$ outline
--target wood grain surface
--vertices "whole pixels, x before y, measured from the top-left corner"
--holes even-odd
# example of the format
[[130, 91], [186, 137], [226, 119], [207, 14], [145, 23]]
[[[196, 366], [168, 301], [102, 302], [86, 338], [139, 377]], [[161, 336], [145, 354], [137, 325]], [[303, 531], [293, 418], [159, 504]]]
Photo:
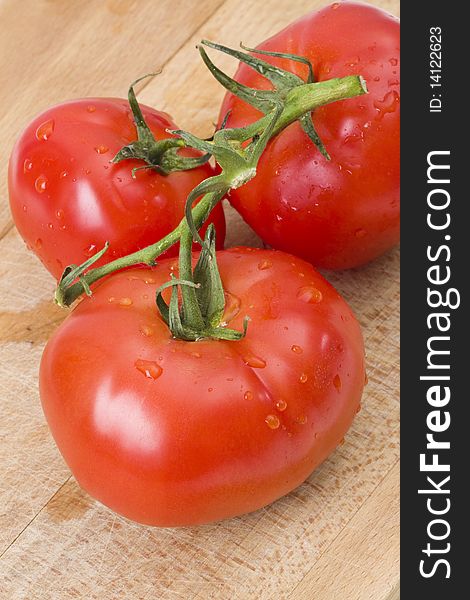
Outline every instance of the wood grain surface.
[[[78, 487], [54, 445], [40, 407], [37, 385], [38, 364], [46, 339], [66, 315], [51, 302], [55, 282], [27, 250], [14, 229], [9, 212], [6, 184], [6, 158], [17, 135], [32, 117], [47, 106], [69, 98], [91, 95], [125, 96], [129, 82], [141, 74], [162, 68], [161, 74], [139, 89], [141, 101], [170, 112], [180, 126], [203, 135], [211, 133], [223, 91], [204, 69], [194, 46], [203, 37], [229, 44], [255, 44], [304, 13], [327, 3], [321, 0], [91, 0], [0, 0], [1, 165], [0, 172], [0, 598], [5, 600], [134, 599], [188, 599], [399, 600], [398, 557], [398, 441], [399, 255], [397, 249], [366, 267], [342, 273], [324, 273], [350, 303], [365, 331], [369, 380], [363, 399], [363, 407], [341, 447], [297, 490], [268, 507], [245, 516], [198, 528], [158, 529], [141, 526], [116, 515], [92, 499]], [[227, 206], [230, 233], [226, 242], [258, 245], [259, 240]], [[372, 2], [398, 15], [398, 0], [376, 0]], [[236, 65], [223, 55], [217, 63], [232, 72]]]

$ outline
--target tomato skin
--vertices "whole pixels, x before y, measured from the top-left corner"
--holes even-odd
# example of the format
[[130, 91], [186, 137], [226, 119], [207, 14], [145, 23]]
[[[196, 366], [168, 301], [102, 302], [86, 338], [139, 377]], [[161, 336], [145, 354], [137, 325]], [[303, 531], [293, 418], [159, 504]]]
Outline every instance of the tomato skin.
[[[9, 189], [11, 209], [16, 226], [26, 243], [38, 256], [49, 271], [58, 279], [68, 264], [80, 264], [103, 247], [106, 241], [110, 242], [110, 249], [96, 265], [100, 265], [154, 243], [175, 228], [183, 217], [186, 198], [190, 191], [204, 179], [214, 174], [212, 167], [208, 164], [190, 171], [173, 173], [167, 176], [161, 175], [152, 170], [137, 171], [135, 179], [131, 175], [132, 168], [144, 166], [143, 161], [129, 160], [114, 165], [109, 162], [121, 147], [136, 139], [136, 131], [127, 100], [111, 98], [88, 98], [66, 102], [50, 108], [35, 118], [22, 133], [13, 150], [9, 167]], [[142, 105], [142, 110], [150, 128], [157, 139], [168, 137], [167, 129], [177, 129], [167, 114]], [[223, 247], [225, 224], [222, 207], [217, 205], [210, 218], [216, 225], [218, 246]], [[177, 246], [170, 249], [168, 256], [176, 255]], [[191, 151], [183, 151], [188, 155], [196, 155]]]
[[190, 343], [173, 339], [154, 307], [155, 290], [176, 270], [176, 260], [166, 259], [153, 269], [137, 269], [120, 273], [101, 282], [91, 298], [83, 298], [48, 342], [40, 366], [40, 389], [42, 405], [55, 441], [80, 485], [101, 502], [130, 519], [150, 525], [177, 526], [209, 522], [256, 510], [296, 488], [340, 443], [358, 409], [365, 379], [363, 342], [359, 325], [344, 300], [307, 262], [274, 250], [238, 248], [218, 253], [218, 262], [229, 302], [225, 317], [231, 327], [241, 329], [245, 314], [251, 317], [246, 338], [236, 342], [205, 340]]
[[[360, 73], [365, 78], [369, 91], [367, 95], [325, 106], [315, 111], [313, 122], [331, 157], [328, 163], [296, 122], [270, 142], [258, 165], [257, 176], [245, 186], [231, 192], [229, 200], [250, 226], [268, 243], [274, 247], [298, 255], [319, 267], [335, 269], [351, 268], [366, 263], [393, 247], [399, 240], [399, 104], [400, 96], [399, 73], [399, 21], [378, 8], [357, 2], [342, 2], [333, 4], [305, 16], [260, 45], [261, 49], [292, 53], [304, 56], [312, 61], [317, 81]], [[230, 111], [227, 127], [241, 127], [259, 118], [260, 113], [234, 96], [227, 94], [220, 111], [220, 120]], [[266, 80], [245, 65], [241, 65], [234, 78], [248, 86], [268, 88]], [[265, 60], [296, 73], [306, 79], [307, 73], [305, 66], [290, 61], [261, 56]]]

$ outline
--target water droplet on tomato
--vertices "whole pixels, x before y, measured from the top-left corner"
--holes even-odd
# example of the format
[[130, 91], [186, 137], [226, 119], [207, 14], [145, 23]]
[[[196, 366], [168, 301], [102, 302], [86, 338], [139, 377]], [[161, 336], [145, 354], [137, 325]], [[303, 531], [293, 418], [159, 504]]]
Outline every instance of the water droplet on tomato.
[[265, 418], [265, 422], [268, 426], [271, 429], [275, 429], [279, 428], [280, 424], [280, 422], [279, 418], [275, 415], [270, 414]]
[[278, 410], [281, 412], [285, 411], [287, 408], [287, 403], [285, 400], [281, 399], [282, 400], [277, 401], [276, 406], [277, 410]]
[[41, 141], [47, 141], [53, 133], [54, 129], [54, 120], [50, 119], [51, 120], [46, 121], [40, 125], [36, 131], [36, 138]]
[[307, 416], [303, 415], [301, 416], [299, 416], [296, 420], [297, 423], [301, 425], [305, 425], [307, 422]]
[[269, 260], [263, 260], [258, 263], [258, 269], [260, 270], [264, 270], [268, 269], [272, 267], [272, 262]]
[[339, 8], [340, 4], [339, 2], [336, 2], [331, 5], [332, 10], [337, 10], [335, 9]]
[[359, 239], [360, 239], [366, 236], [367, 235], [367, 231], [361, 228], [362, 229], [357, 229], [355, 232], [355, 237]]
[[33, 166], [33, 162], [31, 160], [27, 159], [24, 162], [23, 169], [24, 173], [26, 173], [32, 170]]
[[291, 346], [292, 353], [293, 352], [297, 354], [301, 354], [303, 351], [302, 347], [294, 344], [294, 345]]
[[148, 278], [144, 279], [144, 281], [146, 284], [153, 284], [155, 283], [155, 279], [151, 278]]
[[383, 118], [385, 114], [395, 112], [398, 106], [400, 99], [398, 92], [396, 90], [392, 90], [386, 94], [382, 99], [374, 101], [374, 106], [378, 111], [379, 113], [377, 117], [379, 120]]
[[108, 302], [110, 303], [114, 303], [116, 300], [117, 299], [113, 296], [112, 296], [108, 298]]
[[128, 297], [121, 297], [119, 301], [119, 305], [124, 307], [131, 306], [133, 303], [132, 299]]
[[48, 223], [48, 228], [52, 230], [53, 228], [53, 224], [52, 223]]
[[163, 371], [162, 367], [154, 361], [150, 361], [141, 359], [137, 359], [134, 364], [136, 368], [148, 378], [152, 379], [156, 379], [160, 377]]
[[400, 85], [400, 81], [396, 78], [394, 78], [389, 80], [388, 81], [388, 85], [391, 86]]
[[35, 246], [37, 250], [40, 250], [42, 247], [43, 243], [41, 238], [38, 238], [35, 242]]
[[342, 386], [342, 384], [340, 376], [337, 374], [336, 374], [333, 379], [333, 384], [335, 388], [336, 388], [338, 392], [341, 390]]
[[24, 212], [27, 212], [27, 207], [28, 206], [24, 205], [23, 204], [22, 209]]
[[265, 361], [261, 358], [255, 355], [249, 355], [251, 356], [243, 357], [243, 360], [247, 366], [249, 366], [253, 368], [264, 368], [266, 365], [266, 361]]
[[397, 66], [398, 62], [398, 59], [396, 58], [391, 58], [389, 61], [392, 66]]
[[43, 175], [41, 175], [36, 179], [35, 184], [35, 188], [38, 193], [42, 193], [47, 189], [48, 181], [47, 177]]
[[212, 392], [214, 388], [210, 387], [208, 388], [208, 392]]
[[360, 61], [360, 60], [359, 56], [354, 56], [344, 65], [346, 66], [353, 67], [357, 65]]
[[195, 357], [196, 358], [201, 358], [201, 353], [197, 352], [191, 352], [191, 356]]
[[95, 146], [95, 151], [99, 154], [105, 154], [110, 149], [106, 146], [104, 145], [100, 145], [96, 147]]
[[88, 105], [86, 110], [88, 111], [86, 112], [92, 113], [96, 111], [96, 107], [92, 105]]
[[368, 376], [366, 372], [365, 371], [364, 380], [364, 386], [367, 386], [369, 382]]
[[380, 81], [380, 77], [379, 76], [375, 76], [373, 79], [373, 81], [378, 82]]
[[308, 380], [308, 375], [304, 373], [302, 373], [299, 378], [300, 383], [306, 383]]
[[297, 294], [297, 298], [302, 301], [308, 303], [312, 304], [321, 302], [323, 297], [321, 291], [316, 288], [312, 286], [304, 286], [298, 290]]
[[58, 209], [55, 214], [57, 219], [62, 220], [64, 217], [64, 211], [62, 209]]
[[152, 336], [154, 332], [152, 328], [149, 326], [144, 324], [140, 326], [140, 331], [144, 336], [148, 337]]

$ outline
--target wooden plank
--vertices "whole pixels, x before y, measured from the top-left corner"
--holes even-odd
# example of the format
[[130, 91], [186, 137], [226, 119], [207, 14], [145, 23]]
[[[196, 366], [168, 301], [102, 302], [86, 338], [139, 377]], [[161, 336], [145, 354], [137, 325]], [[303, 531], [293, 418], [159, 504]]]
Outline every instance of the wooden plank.
[[[16, 233], [11, 230], [0, 243], [0, 388], [2, 396], [0, 423], [0, 548], [0, 597], [9, 599], [130, 598], [286, 598], [317, 574], [324, 590], [335, 548], [346, 552], [357, 522], [371, 510], [386, 484], [397, 498], [398, 480], [386, 476], [398, 458], [398, 251], [393, 252], [365, 268], [345, 273], [326, 273], [329, 279], [350, 302], [365, 330], [369, 379], [362, 410], [342, 446], [303, 485], [288, 496], [254, 514], [203, 527], [178, 530], [157, 530], [136, 525], [111, 513], [80, 490], [66, 468], [47, 431], [37, 395], [37, 370], [44, 341], [64, 315], [50, 303], [54, 282], [32, 255], [26, 253]], [[6, 115], [13, 97], [24, 121], [49, 103], [75, 95], [96, 94], [124, 95], [129, 80], [167, 60], [163, 73], [144, 89], [139, 99], [173, 113], [179, 125], [201, 134], [209, 133], [223, 92], [205, 71], [193, 46], [203, 36], [236, 45], [240, 40], [253, 45], [303, 13], [326, 2], [300, 0], [256, 3], [247, 0], [192, 3], [183, 0], [151, 2], [153, 13], [138, 10], [133, 0], [91, 0], [43, 2], [21, 3], [38, 17], [7, 37], [16, 44], [9, 76], [15, 85], [2, 115]], [[389, 502], [376, 515], [390, 525], [391, 544], [382, 548], [383, 571], [376, 583], [379, 599], [398, 600], [399, 588], [395, 565], [397, 530], [387, 516]], [[42, 90], [41, 75], [25, 68], [28, 36], [39, 44], [40, 62], [50, 60], [52, 73], [44, 75], [47, 89]], [[246, 226], [232, 214], [229, 243], [259, 243]], [[100, 69], [90, 68], [90, 78], [83, 57], [91, 57], [93, 40], [105, 54]], [[144, 22], [147, 29], [142, 51], [131, 52], [127, 45]], [[0, 22], [11, 16], [12, 0], [0, 3]], [[397, 13], [396, 0], [373, 2]], [[235, 65], [223, 57], [217, 63], [232, 72]], [[109, 12], [100, 21], [89, 7]], [[8, 123], [2, 122], [7, 133], [14, 129], [15, 114]], [[110, 23], [122, 22], [122, 32], [112, 33]], [[70, 25], [73, 5], [82, 17]], [[43, 14], [54, 15], [47, 35], [47, 21], [41, 21]], [[315, 600], [330, 600], [334, 597], [316, 593]], [[69, 69], [71, 82], [60, 79]], [[4, 192], [0, 216], [6, 213]], [[115, 60], [119, 48], [125, 58]], [[195, 17], [201, 27], [191, 27]], [[25, 100], [18, 89], [29, 92]], [[49, 46], [41, 38], [50, 35]]]
[[63, 483], [69, 473], [52, 440], [45, 422], [38, 397], [37, 382], [39, 361], [46, 339], [65, 315], [51, 300], [54, 287], [53, 278], [47, 275], [37, 259], [26, 250], [17, 233], [12, 230], [0, 242], [0, 254], [2, 258], [0, 266], [0, 392], [2, 400], [2, 408], [0, 419], [0, 554], [29, 523]]
[[388, 600], [400, 600], [400, 582], [398, 582], [392, 589], [387, 599]]
[[[0, 147], [3, 158], [8, 157], [13, 144], [22, 129], [33, 116], [50, 105], [75, 97], [94, 96], [125, 96], [129, 83], [140, 73], [151, 72], [160, 68], [169, 60], [186, 40], [225, 0], [200, 0], [196, 3], [185, 0], [162, 2], [151, 0], [59, 0], [55, 1], [35, 0], [4, 0], [0, 5], [0, 21], [2, 28], [0, 39], [0, 87], [2, 91], [0, 129], [2, 133]], [[7, 163], [4, 159], [0, 165], [0, 235], [12, 226], [7, 203], [6, 177]]]
[[398, 587], [382, 585], [391, 576], [398, 581], [399, 571], [399, 498], [396, 492], [399, 482], [399, 468], [396, 464], [331, 545], [302, 580], [289, 596], [289, 600], [310, 600], [314, 598], [346, 598], [350, 600], [390, 600], [397, 597]]

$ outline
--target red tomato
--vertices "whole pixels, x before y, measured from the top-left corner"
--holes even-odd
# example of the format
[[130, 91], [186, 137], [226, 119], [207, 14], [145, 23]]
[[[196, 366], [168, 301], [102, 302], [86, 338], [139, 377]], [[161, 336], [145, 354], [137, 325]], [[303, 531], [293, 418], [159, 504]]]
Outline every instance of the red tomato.
[[174, 259], [163, 260], [156, 268], [125, 271], [100, 282], [91, 298], [83, 299], [50, 339], [43, 355], [40, 372], [40, 391], [43, 408], [56, 443], [81, 486], [101, 502], [130, 519], [150, 525], [175, 526], [204, 523], [256, 510], [296, 488], [340, 443], [359, 408], [365, 377], [363, 343], [359, 325], [344, 300], [307, 262], [276, 251], [238, 248], [218, 253], [219, 268], [228, 299], [224, 319], [233, 328], [241, 330], [245, 314], [251, 317], [246, 337], [241, 342], [205, 340], [189, 342], [174, 340], [155, 308], [155, 290], [177, 269]]
[[[394, 246], [399, 241], [399, 23], [397, 19], [372, 6], [354, 2], [334, 3], [317, 12], [309, 14], [260, 45], [261, 49], [303, 55], [312, 61], [317, 81], [359, 73], [365, 78], [369, 91], [368, 95], [325, 106], [315, 111], [313, 122], [331, 157], [328, 163], [296, 122], [271, 141], [259, 163], [256, 177], [246, 185], [231, 192], [230, 201], [243, 217], [265, 241], [274, 247], [293, 253], [321, 267], [339, 269], [352, 267], [368, 262]], [[220, 119], [230, 111], [227, 127], [241, 127], [259, 118], [260, 113], [234, 96], [227, 95], [221, 108]], [[241, 65], [234, 78], [251, 87], [269, 87], [265, 79], [245, 65]], [[265, 60], [292, 71], [306, 79], [306, 67], [296, 62], [259, 56]]]
[[[16, 226], [26, 243], [39, 257], [50, 272], [58, 279], [66, 265], [82, 263], [104, 246], [108, 240], [111, 247], [97, 265], [130, 253], [157, 241], [176, 227], [183, 216], [185, 200], [190, 191], [204, 179], [214, 174], [209, 164], [190, 171], [161, 175], [152, 170], [137, 171], [135, 180], [131, 175], [132, 168], [144, 165], [143, 161], [127, 160], [113, 166], [110, 161], [121, 147], [136, 139], [136, 132], [128, 102], [122, 99], [92, 98], [71, 101], [52, 107], [34, 119], [25, 130], [15, 145], [10, 162], [9, 173], [10, 204]], [[164, 130], [177, 128], [167, 114], [142, 106], [143, 115], [157, 140], [169, 136]], [[213, 212], [212, 219], [216, 226], [218, 240], [222, 248], [225, 232], [225, 224], [222, 207], [218, 206]], [[171, 249], [170, 255], [175, 255], [176, 247]]]

